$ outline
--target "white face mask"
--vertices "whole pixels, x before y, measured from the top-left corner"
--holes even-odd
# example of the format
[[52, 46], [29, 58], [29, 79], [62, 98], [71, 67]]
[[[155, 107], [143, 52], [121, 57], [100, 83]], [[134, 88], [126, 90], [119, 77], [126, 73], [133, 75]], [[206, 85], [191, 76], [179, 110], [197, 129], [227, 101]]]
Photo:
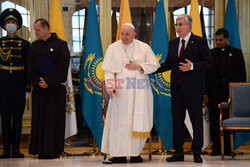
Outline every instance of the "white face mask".
[[15, 33], [17, 29], [17, 26], [15, 24], [9, 23], [11, 24], [7, 24], [6, 27], [7, 32], [9, 32], [11, 34]]

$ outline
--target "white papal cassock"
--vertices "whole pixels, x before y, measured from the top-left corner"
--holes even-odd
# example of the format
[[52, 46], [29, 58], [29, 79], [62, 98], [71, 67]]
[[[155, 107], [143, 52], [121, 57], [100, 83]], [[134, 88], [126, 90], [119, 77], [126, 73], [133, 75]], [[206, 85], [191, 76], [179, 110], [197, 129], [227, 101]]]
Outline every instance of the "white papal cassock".
[[[153, 125], [153, 97], [148, 74], [155, 72], [160, 65], [159, 65], [158, 61], [150, 47], [144, 43], [134, 39], [130, 45], [124, 45], [121, 40], [118, 41], [110, 45], [107, 50], [102, 67], [105, 72], [105, 80], [108, 87], [115, 83], [115, 93], [113, 98], [109, 102], [103, 134], [101, 151], [109, 154], [114, 157], [125, 156], [138, 156], [141, 152], [147, 139], [150, 135], [150, 131]], [[131, 60], [142, 66], [143, 72], [138, 70], [134, 71], [125, 69], [125, 65]]]

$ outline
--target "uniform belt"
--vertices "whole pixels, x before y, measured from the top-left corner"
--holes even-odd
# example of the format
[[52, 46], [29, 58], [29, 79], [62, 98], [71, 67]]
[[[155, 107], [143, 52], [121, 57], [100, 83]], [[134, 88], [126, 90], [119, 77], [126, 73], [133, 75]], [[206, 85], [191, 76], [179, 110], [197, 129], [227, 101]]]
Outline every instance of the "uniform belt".
[[8, 66], [0, 65], [0, 69], [7, 70], [24, 70], [24, 66]]

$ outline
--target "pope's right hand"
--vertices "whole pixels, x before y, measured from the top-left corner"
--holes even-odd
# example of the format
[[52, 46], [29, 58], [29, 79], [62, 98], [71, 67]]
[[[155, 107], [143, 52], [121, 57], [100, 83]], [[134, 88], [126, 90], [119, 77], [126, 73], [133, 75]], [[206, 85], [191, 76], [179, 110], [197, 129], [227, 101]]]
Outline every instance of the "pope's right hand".
[[114, 95], [114, 89], [112, 88], [108, 88], [107, 90], [108, 96], [109, 94], [110, 99], [112, 99]]

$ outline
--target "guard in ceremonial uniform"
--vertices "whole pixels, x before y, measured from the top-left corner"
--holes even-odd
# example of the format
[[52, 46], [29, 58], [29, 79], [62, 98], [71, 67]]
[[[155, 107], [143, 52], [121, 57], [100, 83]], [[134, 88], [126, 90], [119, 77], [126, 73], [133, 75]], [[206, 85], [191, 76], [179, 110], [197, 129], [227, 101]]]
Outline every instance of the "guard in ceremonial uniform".
[[16, 35], [17, 30], [21, 28], [22, 24], [22, 18], [20, 13], [14, 9], [10, 8], [5, 10], [1, 13], [0, 20], [1, 28], [7, 31], [7, 36], [0, 38], [0, 111], [2, 119], [2, 131], [4, 150], [0, 158], [22, 158], [25, 156], [19, 150], [22, 127], [22, 120], [23, 114], [25, 107], [25, 93], [27, 80], [26, 69], [26, 64], [30, 43]]
[[[208, 79], [208, 100], [209, 98], [208, 106], [210, 118], [210, 126], [211, 132], [210, 132], [212, 144], [212, 151], [210, 155], [212, 156], [221, 155], [220, 147], [220, 143], [219, 120], [219, 113], [218, 104], [222, 102], [227, 102], [229, 97], [229, 82], [246, 82], [246, 72], [244, 60], [243, 56], [242, 51], [236, 48], [232, 47], [228, 45], [228, 40], [229, 34], [226, 29], [220, 28], [222, 29], [218, 29], [215, 35], [215, 40], [217, 47], [211, 50], [211, 54], [214, 61], [214, 65], [209, 74]], [[225, 155], [231, 155], [229, 133], [226, 132], [224, 135], [225, 137]], [[229, 111], [223, 113], [223, 119], [229, 118]]]

